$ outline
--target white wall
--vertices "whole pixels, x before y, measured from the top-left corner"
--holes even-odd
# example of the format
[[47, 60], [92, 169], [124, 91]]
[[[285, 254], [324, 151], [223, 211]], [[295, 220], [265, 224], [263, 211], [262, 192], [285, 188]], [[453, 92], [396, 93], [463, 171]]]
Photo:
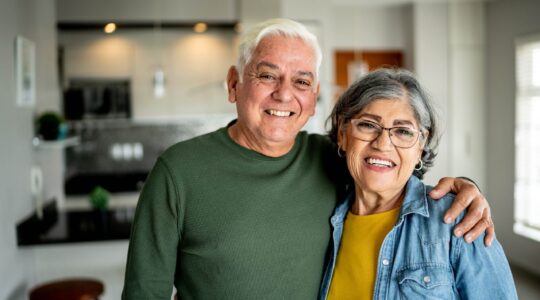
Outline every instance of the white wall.
[[79, 22], [90, 21], [153, 21], [157, 19], [164, 21], [232, 21], [236, 20], [237, 8], [235, 4], [236, 0], [221, 0], [217, 1], [213, 0], [99, 0], [87, 1], [57, 0], [58, 21], [74, 21]]
[[31, 252], [21, 250], [17, 247], [15, 231], [16, 222], [27, 216], [33, 210], [33, 205], [30, 190], [30, 168], [34, 160], [34, 150], [31, 144], [33, 133], [33, 126], [34, 108], [20, 108], [15, 105], [15, 82], [14, 43], [16, 35], [22, 35], [36, 42], [36, 90], [37, 100], [36, 111], [48, 108], [58, 108], [54, 103], [58, 94], [57, 85], [55, 81], [56, 71], [55, 65], [56, 41], [54, 0], [2, 0], [0, 12], [0, 77], [0, 137], [2, 143], [0, 150], [0, 164], [2, 168], [0, 180], [0, 299], [6, 299], [16, 287], [25, 284], [25, 271], [29, 268], [27, 263], [32, 257]]
[[486, 156], [487, 160], [487, 185], [486, 194], [493, 208], [493, 213], [498, 237], [501, 241], [510, 260], [522, 267], [540, 274], [540, 243], [514, 234], [512, 230], [513, 222], [513, 210], [515, 167], [514, 133], [515, 127], [515, 39], [521, 36], [540, 33], [540, 19], [538, 15], [540, 8], [540, 2], [533, 0], [512, 1], [508, 0], [486, 2], [486, 27], [487, 35], [486, 46], [487, 52], [486, 69], [487, 79], [486, 83], [487, 101], [485, 107], [487, 118], [486, 128], [487, 138]]
[[447, 122], [449, 118], [448, 112], [449, 108], [448, 97], [449, 89], [448, 85], [449, 59], [448, 47], [449, 41], [448, 30], [448, 5], [445, 3], [418, 3], [413, 6], [414, 65], [414, 71], [417, 75], [419, 80], [428, 91], [438, 109], [439, 116], [443, 137], [439, 145], [438, 154], [434, 166], [426, 175], [426, 182], [433, 184], [437, 182], [441, 177], [449, 176], [450, 164], [448, 134], [448, 129]]
[[[137, 119], [208, 113], [234, 113], [234, 106], [228, 102], [224, 83], [226, 74], [230, 65], [234, 64], [236, 59], [234, 49], [236, 33], [231, 30], [209, 31], [203, 34], [197, 34], [190, 30], [181, 29], [167, 29], [157, 33], [152, 30], [120, 31], [111, 35], [100, 32], [60, 32], [59, 43], [64, 47], [65, 59], [65, 76], [68, 81], [70, 78], [127, 79], [131, 82], [133, 117]], [[153, 92], [153, 74], [158, 67], [162, 67], [166, 77], [166, 95], [162, 98], [155, 98]]]
[[332, 45], [333, 49], [339, 49], [348, 50], [352, 49], [369, 50], [401, 50], [404, 54], [404, 64], [406, 68], [412, 68], [411, 54], [413, 50], [412, 48], [410, 31], [411, 27], [410, 5], [394, 5], [390, 6], [333, 6], [332, 13], [334, 22], [333, 26]]
[[485, 113], [484, 109], [486, 101], [485, 90], [485, 7], [483, 2], [468, 3], [464, 2], [451, 2], [449, 6], [449, 99], [448, 103], [449, 129], [448, 133], [450, 168], [448, 175], [455, 176], [466, 176], [474, 179], [480, 189], [485, 190]]

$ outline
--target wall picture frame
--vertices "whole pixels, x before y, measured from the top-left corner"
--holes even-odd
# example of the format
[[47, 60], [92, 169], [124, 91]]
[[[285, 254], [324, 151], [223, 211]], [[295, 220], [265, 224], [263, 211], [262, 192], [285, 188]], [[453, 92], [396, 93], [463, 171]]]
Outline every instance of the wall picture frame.
[[21, 36], [17, 36], [15, 43], [15, 54], [16, 76], [16, 104], [20, 107], [35, 107], [36, 87], [35, 55], [35, 45], [33, 41]]

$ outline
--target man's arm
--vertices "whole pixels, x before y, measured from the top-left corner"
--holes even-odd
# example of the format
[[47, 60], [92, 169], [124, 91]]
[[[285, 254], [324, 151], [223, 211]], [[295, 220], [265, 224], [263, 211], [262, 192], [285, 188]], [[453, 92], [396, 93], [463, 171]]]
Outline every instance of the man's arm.
[[454, 234], [458, 237], [464, 236], [466, 242], [470, 243], [475, 240], [485, 231], [484, 245], [489, 246], [492, 244], [494, 237], [494, 225], [491, 218], [491, 214], [489, 205], [486, 199], [481, 193], [474, 183], [466, 179], [445, 177], [440, 180], [430, 193], [430, 196], [435, 199], [439, 199], [449, 192], [454, 192], [456, 196], [451, 206], [447, 211], [444, 217], [444, 223], [452, 223], [460, 213], [467, 209], [465, 217], [454, 229]]
[[130, 239], [122, 299], [128, 300], [143, 299], [170, 299], [172, 293], [177, 259], [177, 250], [180, 239], [179, 215], [177, 190], [171, 178], [171, 174], [163, 161], [159, 159], [147, 179], [138, 202], [135, 217], [132, 227]]

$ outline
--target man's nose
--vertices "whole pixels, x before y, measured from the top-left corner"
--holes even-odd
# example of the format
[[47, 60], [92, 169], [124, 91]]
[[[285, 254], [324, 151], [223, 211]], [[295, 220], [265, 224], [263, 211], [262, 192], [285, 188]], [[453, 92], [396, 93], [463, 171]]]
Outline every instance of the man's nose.
[[287, 102], [292, 100], [294, 96], [293, 93], [293, 87], [291, 83], [287, 80], [281, 80], [276, 86], [274, 91], [273, 94], [273, 98], [280, 101]]

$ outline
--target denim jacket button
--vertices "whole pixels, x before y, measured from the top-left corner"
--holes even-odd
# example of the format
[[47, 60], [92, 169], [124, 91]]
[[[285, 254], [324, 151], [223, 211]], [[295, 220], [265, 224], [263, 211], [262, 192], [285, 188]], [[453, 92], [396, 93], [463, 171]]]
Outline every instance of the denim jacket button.
[[423, 280], [425, 283], [430, 283], [431, 281], [431, 280], [430, 276], [425, 276], [424, 275]]
[[388, 259], [383, 259], [382, 263], [384, 266], [388, 266], [390, 263]]

